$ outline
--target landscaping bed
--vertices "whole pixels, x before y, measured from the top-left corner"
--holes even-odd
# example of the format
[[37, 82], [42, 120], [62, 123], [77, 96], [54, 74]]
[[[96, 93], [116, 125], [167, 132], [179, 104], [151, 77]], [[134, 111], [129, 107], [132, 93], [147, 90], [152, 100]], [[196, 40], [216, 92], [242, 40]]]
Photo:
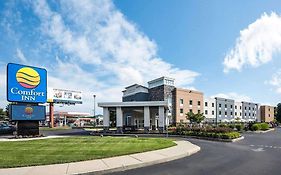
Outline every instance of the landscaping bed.
[[149, 151], [154, 150], [161, 149], [169, 147], [176, 145], [171, 139], [157, 138], [141, 138], [119, 137], [100, 137], [89, 136], [85, 137], [72, 137], [48, 139], [43, 140], [21, 141], [15, 141], [11, 142], [7, 141], [0, 142], [0, 149], [1, 153], [0, 160], [0, 168], [16, 167], [37, 165], [41, 165], [72, 162], [104, 158]]
[[241, 134], [238, 132], [228, 127], [186, 127], [174, 127], [169, 129], [169, 134], [173, 135], [188, 136], [199, 138], [210, 138], [216, 140], [227, 140], [236, 139], [241, 137]]

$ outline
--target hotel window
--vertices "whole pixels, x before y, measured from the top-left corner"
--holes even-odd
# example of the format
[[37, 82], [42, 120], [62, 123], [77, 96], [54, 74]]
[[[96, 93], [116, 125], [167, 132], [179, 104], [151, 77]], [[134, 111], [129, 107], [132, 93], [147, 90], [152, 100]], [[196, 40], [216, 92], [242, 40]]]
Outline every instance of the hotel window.
[[235, 116], [237, 116], [237, 112], [235, 112]]
[[205, 112], [206, 116], [208, 113], [208, 111], [206, 109]]
[[269, 116], [270, 118], [270, 113]]
[[240, 111], [240, 116], [242, 116], [242, 113]]
[[232, 109], [233, 107], [231, 104], [230, 108]]
[[202, 111], [198, 110], [198, 114], [202, 113], [200, 112]]
[[249, 111], [251, 109], [249, 106]]
[[269, 110], [270, 112], [270, 107]]
[[245, 111], [247, 109], [245, 106]]
[[183, 105], [183, 99], [180, 99], [180, 104]]
[[180, 114], [183, 114], [183, 109], [180, 109]]
[[205, 101], [205, 107], [209, 106], [208, 105], [207, 101], [206, 103]]
[[189, 105], [192, 105], [192, 100], [190, 100], [189, 103]]
[[235, 104], [235, 109], [237, 109], [237, 106]]
[[240, 106], [240, 111], [242, 108], [242, 106]]
[[212, 115], [214, 115], [214, 111], [212, 111]]
[[225, 104], [225, 108], [227, 108], [227, 104]]
[[245, 116], [247, 116], [247, 113], [245, 113]]
[[192, 113], [193, 112], [191, 108], [190, 110], [188, 111]]
[[198, 100], [198, 106], [202, 105], [201, 104], [200, 100], [199, 102]]
[[219, 104], [219, 107], [221, 107], [221, 104]]
[[226, 117], [227, 113], [225, 110], [225, 115]]
[[219, 115], [221, 115], [221, 111], [219, 111]]
[[231, 112], [231, 117], [233, 114], [233, 112]]
[[212, 103], [212, 107], [214, 107], [214, 103]]

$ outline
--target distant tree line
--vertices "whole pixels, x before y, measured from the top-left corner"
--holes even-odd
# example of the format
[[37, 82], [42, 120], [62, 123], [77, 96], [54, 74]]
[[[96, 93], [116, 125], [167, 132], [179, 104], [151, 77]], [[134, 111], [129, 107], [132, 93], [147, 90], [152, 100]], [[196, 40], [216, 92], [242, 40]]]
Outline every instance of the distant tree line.
[[281, 123], [281, 103], [278, 103], [277, 106], [275, 113], [275, 117], [278, 122]]

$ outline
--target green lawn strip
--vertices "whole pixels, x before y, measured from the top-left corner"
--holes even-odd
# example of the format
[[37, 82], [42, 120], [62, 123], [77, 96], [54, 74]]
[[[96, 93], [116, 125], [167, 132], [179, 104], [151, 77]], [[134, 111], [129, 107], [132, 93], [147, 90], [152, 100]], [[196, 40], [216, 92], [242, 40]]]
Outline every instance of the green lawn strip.
[[36, 165], [41, 165], [72, 162], [85, 160], [89, 160], [110, 157], [123, 155], [142, 152], [166, 148], [175, 145], [173, 141], [169, 139], [157, 138], [141, 138], [119, 137], [69, 137], [65, 138], [59, 138], [39, 140], [26, 141], [8, 142], [0, 142], [0, 149], [1, 153], [0, 158], [0, 168], [16, 167]]
[[56, 127], [52, 128], [46, 127], [40, 127], [39, 130], [42, 131], [52, 131], [65, 130], [69, 130], [73, 128], [69, 127]]

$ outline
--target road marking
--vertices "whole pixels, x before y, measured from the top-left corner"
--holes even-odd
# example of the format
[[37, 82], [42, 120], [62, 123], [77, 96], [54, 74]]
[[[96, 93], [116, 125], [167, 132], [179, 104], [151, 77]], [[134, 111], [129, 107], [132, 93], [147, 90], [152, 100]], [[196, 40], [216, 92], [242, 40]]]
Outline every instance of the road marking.
[[[258, 149], [263, 148], [268, 148], [277, 149], [281, 149], [281, 146], [277, 146], [267, 145], [248, 145], [251, 147], [261, 147], [259, 148]], [[254, 150], [258, 150], [256, 149], [254, 149]]]
[[258, 148], [256, 149], [252, 149], [252, 151], [259, 152], [266, 151], [262, 148]]

